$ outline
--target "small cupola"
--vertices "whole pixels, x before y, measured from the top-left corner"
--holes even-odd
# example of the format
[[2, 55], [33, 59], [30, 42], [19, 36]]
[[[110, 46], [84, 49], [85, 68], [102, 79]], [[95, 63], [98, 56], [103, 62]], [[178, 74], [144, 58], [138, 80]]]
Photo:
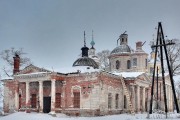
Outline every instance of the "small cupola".
[[119, 38], [120, 40], [120, 45], [127, 45], [128, 43], [128, 34], [126, 34], [126, 31], [118, 37], [121, 37]]
[[84, 47], [81, 48], [82, 52], [82, 57], [88, 57], [88, 52], [89, 48], [87, 47], [86, 46], [86, 45], [85, 32], [84, 30]]

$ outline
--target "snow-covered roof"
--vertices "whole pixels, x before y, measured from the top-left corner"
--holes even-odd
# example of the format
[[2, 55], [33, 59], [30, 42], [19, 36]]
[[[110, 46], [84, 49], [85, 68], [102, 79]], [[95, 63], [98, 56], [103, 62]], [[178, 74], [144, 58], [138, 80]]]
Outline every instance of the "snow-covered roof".
[[112, 74], [124, 77], [125, 78], [130, 78], [137, 77], [145, 72], [112, 72]]
[[[156, 60], [152, 58], [147, 62], [150, 63], [154, 64], [154, 60]], [[158, 58], [156, 62], [158, 62], [159, 64], [160, 60]]]
[[22, 74], [14, 75], [17, 76], [21, 76], [34, 75], [41, 74], [52, 73], [50, 72], [35, 72], [33, 73]]
[[81, 73], [85, 73], [89, 72], [89, 73], [93, 72], [97, 72], [101, 70], [99, 69], [94, 69], [93, 67], [87, 66], [75, 66], [71, 67], [62, 68], [55, 70], [55, 72], [64, 73], [62, 74], [75, 73], [80, 72]]
[[13, 79], [13, 77], [9, 77], [5, 76], [6, 77], [1, 77], [0, 81], [1, 80], [8, 80]]

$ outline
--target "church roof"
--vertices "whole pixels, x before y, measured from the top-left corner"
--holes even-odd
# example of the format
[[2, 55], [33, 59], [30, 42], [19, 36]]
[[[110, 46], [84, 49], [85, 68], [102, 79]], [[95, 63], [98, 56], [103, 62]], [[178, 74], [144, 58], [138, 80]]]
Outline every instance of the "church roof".
[[78, 58], [73, 64], [73, 66], [90, 66], [94, 68], [98, 68], [98, 66], [96, 62], [92, 59], [88, 57], [80, 57], [82, 58]]
[[138, 77], [138, 76], [143, 74], [144, 73], [146, 72], [112, 72], [112, 74], [124, 77], [125, 78], [134, 78]]
[[65, 74], [78, 73], [85, 73], [98, 72], [101, 70], [99, 69], [94, 69], [93, 67], [87, 66], [72, 66], [74, 67], [70, 67], [60, 68], [56, 70], [57, 72]]
[[120, 54], [127, 53], [131, 53], [131, 49], [128, 45], [124, 44], [121, 45], [112, 50], [111, 54]]

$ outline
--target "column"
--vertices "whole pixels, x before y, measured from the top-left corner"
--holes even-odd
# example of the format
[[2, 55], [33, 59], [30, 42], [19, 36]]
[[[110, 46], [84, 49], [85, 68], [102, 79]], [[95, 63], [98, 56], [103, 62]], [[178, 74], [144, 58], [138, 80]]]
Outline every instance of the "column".
[[140, 110], [140, 86], [137, 85], [137, 95], [136, 93], [137, 97], [137, 102], [136, 100], [137, 104], [137, 112], [141, 111]]
[[170, 106], [169, 111], [171, 111], [171, 86], [169, 86], [169, 97], [170, 99], [169, 106], [170, 104], [169, 108]]
[[39, 106], [39, 112], [43, 112], [43, 81], [39, 81], [39, 103], [38, 108]]
[[132, 85], [132, 104], [135, 111], [136, 106], [135, 108], [135, 88], [134, 87], [136, 86]]
[[55, 113], [55, 92], [56, 94], [55, 87], [55, 79], [52, 79], [51, 82], [51, 113]]
[[26, 82], [26, 112], [29, 113], [30, 111], [30, 95], [29, 86], [29, 82]]
[[[171, 106], [173, 112], [174, 106], [174, 97], [172, 89], [172, 85], [170, 89], [171, 91], [171, 104], [172, 108]], [[179, 101], [178, 104], [179, 106]]]
[[17, 80], [15, 83], [15, 110], [19, 111], [19, 82]]
[[145, 112], [145, 100], [146, 96], [145, 91], [145, 87], [143, 87], [142, 90], [142, 95], [143, 93], [142, 98], [142, 108], [143, 106], [142, 111]]
[[65, 98], [66, 94], [65, 96], [65, 89], [66, 91], [65, 86], [66, 85], [65, 81], [62, 81], [63, 86], [62, 87], [62, 95], [60, 96], [62, 96], [61, 100], [62, 98], [61, 102], [63, 111], [65, 109], [66, 103], [65, 105], [66, 99], [65, 101], [66, 97]]

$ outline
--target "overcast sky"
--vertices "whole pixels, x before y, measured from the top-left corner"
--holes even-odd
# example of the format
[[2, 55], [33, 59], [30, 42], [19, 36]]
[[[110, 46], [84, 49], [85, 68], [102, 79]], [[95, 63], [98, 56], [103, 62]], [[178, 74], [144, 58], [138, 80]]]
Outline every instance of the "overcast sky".
[[[87, 46], [90, 47], [92, 29], [94, 32], [95, 47], [98, 52], [105, 49], [113, 50], [116, 46], [116, 41], [121, 33], [127, 30], [129, 45], [133, 48], [135, 48], [135, 42], [140, 41], [147, 41], [143, 48], [147, 53], [150, 53], [150, 48], [149, 43], [153, 38], [153, 34], [157, 34], [155, 28], [161, 20], [164, 30], [164, 34], [168, 36], [169, 39], [176, 38], [180, 39], [180, 0], [0, 0], [0, 51], [13, 47], [18, 48], [23, 48], [27, 55], [32, 61], [34, 65], [46, 68], [58, 68], [71, 66], [81, 52], [81, 48], [83, 45], [83, 31], [86, 31]], [[5, 64], [0, 61], [1, 66]]]

